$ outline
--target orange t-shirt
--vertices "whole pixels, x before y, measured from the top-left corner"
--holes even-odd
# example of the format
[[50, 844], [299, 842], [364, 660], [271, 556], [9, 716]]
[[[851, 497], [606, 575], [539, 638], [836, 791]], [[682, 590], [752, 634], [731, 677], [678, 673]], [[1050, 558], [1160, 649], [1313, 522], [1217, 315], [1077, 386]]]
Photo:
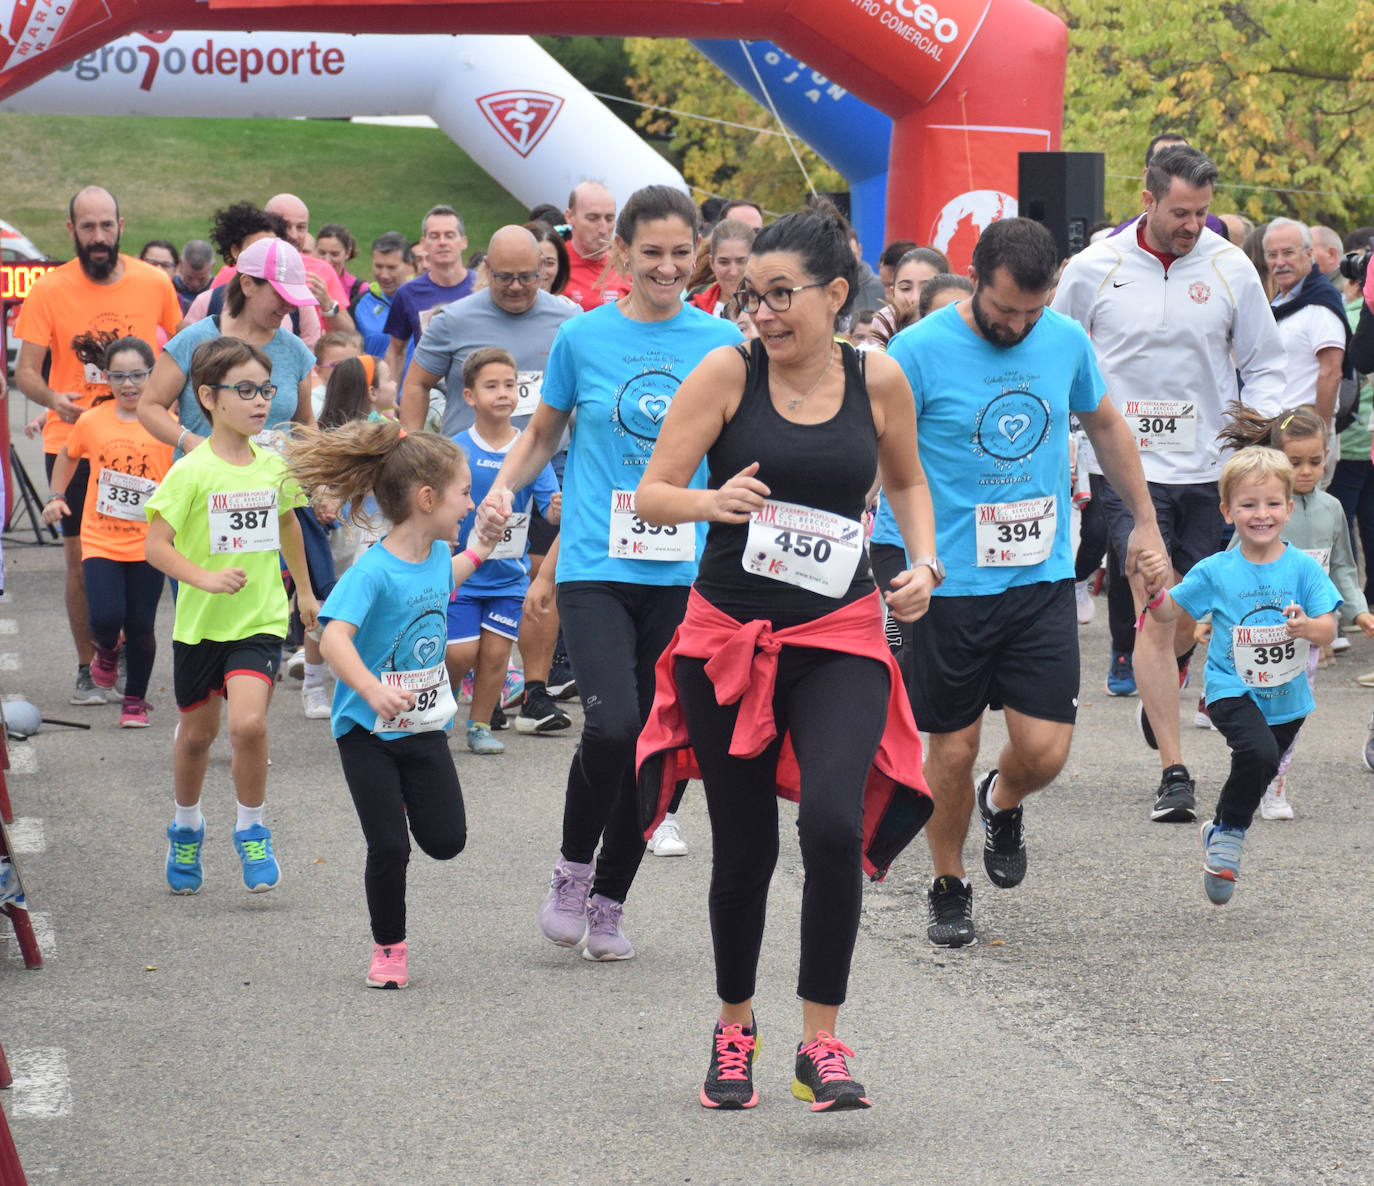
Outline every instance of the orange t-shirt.
[[116, 401], [110, 399], [80, 417], [71, 428], [64, 446], [72, 459], [90, 458], [91, 477], [87, 487], [81, 531], [82, 554], [85, 558], [100, 557], [123, 562], [144, 560], [148, 522], [144, 508], [172, 465], [173, 448], [155, 439], [139, 421], [121, 421], [116, 414]]
[[[163, 270], [121, 253], [124, 271], [117, 283], [100, 285], [86, 277], [79, 260], [73, 260], [41, 276], [21, 308], [15, 329], [16, 338], [52, 351], [52, 363], [48, 385], [53, 391], [70, 393], [83, 408], [90, 408], [95, 397], [110, 393], [97, 357], [115, 338], [137, 336], [157, 348], [158, 326], [172, 335], [181, 319], [180, 306], [171, 280]], [[65, 441], [71, 426], [50, 411], [43, 428], [44, 453], [57, 454]], [[92, 360], [84, 362], [77, 352], [79, 343]]]

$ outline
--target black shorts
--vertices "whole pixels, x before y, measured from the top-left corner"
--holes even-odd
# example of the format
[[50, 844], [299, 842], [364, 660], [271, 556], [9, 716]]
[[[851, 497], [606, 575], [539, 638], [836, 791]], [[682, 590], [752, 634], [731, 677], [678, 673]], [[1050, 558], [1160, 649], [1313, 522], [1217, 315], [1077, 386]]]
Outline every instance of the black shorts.
[[550, 524], [532, 502], [530, 507], [531, 515], [528, 537], [528, 553], [533, 556], [545, 556], [558, 536], [559, 528]]
[[[1215, 482], [1181, 485], [1147, 483], [1160, 532], [1174, 568], [1180, 575], [1185, 575], [1198, 562], [1222, 549], [1225, 524], [1220, 508], [1219, 486]], [[1110, 544], [1124, 570], [1128, 538], [1134, 526], [1134, 518], [1107, 481], [1103, 480], [1099, 495], [1106, 518]]]
[[[63, 494], [70, 511], [69, 515], [60, 519], [60, 531], [65, 538], [80, 538], [84, 507], [88, 486], [90, 471], [89, 461], [83, 458], [78, 462]], [[57, 455], [44, 453], [45, 472], [51, 489], [51, 478]]]
[[914, 624], [914, 649], [908, 689], [918, 729], [935, 733], [953, 733], [975, 723], [986, 708], [1010, 708], [1029, 717], [1071, 724], [1076, 720], [1079, 684], [1079, 647], [1073, 580], [1020, 585], [995, 595], [932, 597], [929, 611]]
[[224, 695], [227, 678], [237, 675], [252, 675], [263, 679], [270, 687], [274, 685], [281, 658], [282, 638], [273, 635], [259, 634], [241, 640], [225, 641], [204, 640], [196, 643], [173, 642], [173, 671], [175, 700], [180, 711], [187, 712], [203, 706], [212, 695]]

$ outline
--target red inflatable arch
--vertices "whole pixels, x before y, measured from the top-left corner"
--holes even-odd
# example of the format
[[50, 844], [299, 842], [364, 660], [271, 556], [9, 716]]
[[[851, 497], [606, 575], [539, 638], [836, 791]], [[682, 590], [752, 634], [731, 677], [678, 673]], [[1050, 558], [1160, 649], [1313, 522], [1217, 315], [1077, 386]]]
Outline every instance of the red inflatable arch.
[[[421, 34], [468, 33], [532, 33], [772, 39], [814, 71], [818, 104], [829, 87], [842, 87], [894, 118], [887, 209], [887, 238], [906, 237], [929, 243], [941, 227], [957, 267], [966, 263], [976, 231], [988, 221], [1013, 209], [1019, 150], [1058, 149], [1068, 34], [1062, 22], [1029, 0], [474, 0], [334, 0], [322, 4], [302, 0], [0, 0], [0, 99], [101, 45], [136, 29], [277, 30]], [[595, 145], [588, 145], [588, 171], [595, 174]]]

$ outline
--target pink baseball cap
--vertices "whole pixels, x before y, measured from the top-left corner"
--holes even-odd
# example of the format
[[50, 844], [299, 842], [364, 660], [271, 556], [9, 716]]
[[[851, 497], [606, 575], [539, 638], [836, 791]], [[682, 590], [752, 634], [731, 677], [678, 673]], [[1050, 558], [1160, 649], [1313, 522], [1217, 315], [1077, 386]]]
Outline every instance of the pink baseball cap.
[[237, 271], [241, 274], [267, 281], [282, 298], [295, 306], [314, 305], [318, 304], [307, 283], [307, 273], [299, 252], [289, 242], [276, 238], [265, 238], [252, 243], [240, 253], [236, 261]]

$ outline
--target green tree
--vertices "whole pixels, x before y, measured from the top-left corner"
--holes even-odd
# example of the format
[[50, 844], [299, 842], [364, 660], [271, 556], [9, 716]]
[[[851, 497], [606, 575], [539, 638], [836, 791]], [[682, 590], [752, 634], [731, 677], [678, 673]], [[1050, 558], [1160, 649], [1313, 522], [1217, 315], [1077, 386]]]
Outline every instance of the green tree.
[[1374, 0], [1336, 0], [1044, 0], [1070, 27], [1064, 147], [1107, 152], [1108, 207], [1120, 216], [1137, 209], [1144, 149], [1153, 134], [1177, 130], [1214, 159], [1223, 174], [1213, 208], [1239, 210], [1255, 218], [1280, 214], [1343, 227], [1370, 220], [1374, 203]]
[[[623, 37], [561, 36], [536, 35], [533, 40], [588, 89], [596, 93], [628, 99], [633, 97], [625, 80], [630, 68]], [[611, 101], [606, 104], [611, 111], [632, 127], [636, 126], [638, 111], [633, 105]]]
[[[707, 118], [689, 118], [660, 110], [643, 110], [637, 121], [648, 134], [669, 136], [672, 155], [689, 184], [699, 189], [698, 199], [714, 194], [748, 198], [773, 212], [784, 212], [802, 207], [808, 194], [805, 180], [772, 115], [684, 40], [627, 38], [625, 44], [630, 63], [629, 89], [639, 102]], [[818, 192], [834, 192], [847, 188], [839, 175], [798, 140], [793, 140]]]

